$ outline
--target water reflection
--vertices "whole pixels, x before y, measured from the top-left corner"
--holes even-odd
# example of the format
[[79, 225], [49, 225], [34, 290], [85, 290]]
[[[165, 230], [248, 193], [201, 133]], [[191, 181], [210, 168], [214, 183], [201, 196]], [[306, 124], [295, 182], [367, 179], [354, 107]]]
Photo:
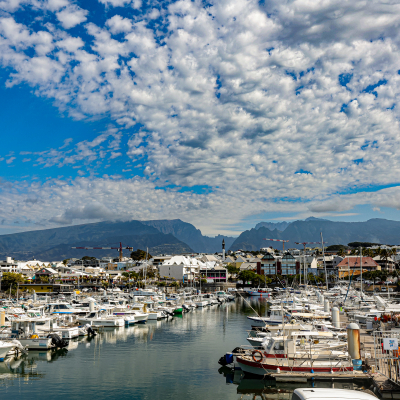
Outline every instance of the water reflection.
[[[14, 399], [18, 396], [36, 400], [46, 398], [67, 400], [95, 397], [99, 399], [114, 397], [120, 400], [148, 400], [159, 398], [166, 400], [187, 400], [222, 399], [226, 400], [251, 399], [289, 399], [293, 390], [303, 385], [311, 388], [311, 383], [293, 385], [244, 377], [239, 371], [234, 372], [229, 369], [218, 369], [218, 359], [237, 346], [247, 344], [246, 337], [251, 324], [246, 317], [255, 313], [263, 315], [269, 310], [266, 299], [254, 298], [246, 302], [242, 300], [206, 308], [193, 310], [178, 317], [119, 328], [106, 328], [93, 337], [84, 337], [70, 342], [68, 347], [61, 351], [32, 351], [18, 359], [12, 359], [0, 364], [0, 388], [3, 399]], [[353, 388], [351, 384], [334, 383], [334, 387]]]
[[229, 385], [236, 385], [237, 394], [243, 395], [239, 399], [281, 399], [290, 400], [293, 392], [296, 388], [311, 388], [315, 387], [322, 388], [330, 388], [354, 390], [363, 390], [368, 389], [372, 382], [367, 383], [363, 380], [359, 381], [355, 380], [351, 382], [349, 381], [340, 381], [334, 380], [318, 381], [296, 382], [291, 383], [287, 382], [276, 382], [275, 380], [255, 377], [251, 378], [244, 375], [242, 371], [233, 369], [226, 367], [222, 367], [217, 371], [225, 377], [225, 383]]

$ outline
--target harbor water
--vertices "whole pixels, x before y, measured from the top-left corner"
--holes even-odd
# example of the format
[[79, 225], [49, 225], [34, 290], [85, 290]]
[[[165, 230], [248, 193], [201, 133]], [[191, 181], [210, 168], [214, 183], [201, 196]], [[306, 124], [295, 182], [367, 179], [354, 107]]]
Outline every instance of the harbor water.
[[[272, 381], [243, 378], [239, 372], [234, 373], [219, 366], [218, 359], [225, 353], [246, 342], [246, 330], [251, 329], [246, 315], [254, 315], [254, 311], [242, 300], [238, 299], [234, 302], [195, 310], [168, 320], [154, 321], [125, 328], [107, 328], [92, 339], [84, 338], [70, 343], [68, 349], [53, 351], [32, 351], [18, 359], [0, 364], [0, 372], [1, 398], [58, 399], [92, 398], [97, 399], [115, 398], [120, 399], [188, 399], [195, 400], [252, 398], [261, 394], [264, 399], [290, 399], [292, 391], [297, 387], [313, 385], [312, 383], [300, 384], [276, 384]], [[265, 300], [257, 300], [251, 306], [264, 315], [266, 308]], [[335, 387], [356, 389], [355, 383], [335, 383]], [[331, 382], [315, 383], [318, 387], [333, 387]]]

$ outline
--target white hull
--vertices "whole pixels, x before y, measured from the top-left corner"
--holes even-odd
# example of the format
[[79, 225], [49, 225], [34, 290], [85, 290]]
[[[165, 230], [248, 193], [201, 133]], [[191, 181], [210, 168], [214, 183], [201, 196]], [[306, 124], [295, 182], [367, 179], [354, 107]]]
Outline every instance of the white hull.
[[136, 320], [135, 320], [134, 316], [131, 316], [127, 315], [123, 317], [125, 321], [125, 325], [131, 325], [135, 324]]
[[22, 346], [27, 346], [29, 350], [38, 350], [49, 349], [53, 347], [51, 338], [44, 338], [32, 339], [30, 338], [26, 339], [22, 339], [18, 338], [18, 339]]
[[165, 317], [161, 312], [149, 312], [148, 315], [149, 313], [148, 318], [148, 320], [157, 320], [161, 319]]
[[83, 319], [79, 319], [79, 322], [83, 324], [88, 324], [92, 326], [105, 327], [110, 327], [125, 326], [125, 321], [123, 318], [107, 319], [87, 319], [81, 318]]
[[135, 314], [135, 321], [138, 323], [144, 323], [148, 320], [149, 316], [148, 314]]
[[208, 301], [204, 300], [202, 301], [196, 301], [195, 303], [197, 307], [203, 307], [208, 306]]
[[16, 344], [11, 344], [8, 346], [4, 346], [0, 347], [0, 361], [4, 361], [4, 359], [6, 356], [11, 350], [15, 345]]

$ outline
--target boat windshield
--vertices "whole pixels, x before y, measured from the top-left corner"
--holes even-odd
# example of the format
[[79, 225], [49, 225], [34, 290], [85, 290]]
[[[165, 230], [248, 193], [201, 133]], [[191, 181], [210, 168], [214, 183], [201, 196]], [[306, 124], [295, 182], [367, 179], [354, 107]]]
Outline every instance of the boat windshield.
[[270, 351], [274, 342], [273, 340], [269, 340], [268, 345], [267, 343], [266, 350], [269, 352]]

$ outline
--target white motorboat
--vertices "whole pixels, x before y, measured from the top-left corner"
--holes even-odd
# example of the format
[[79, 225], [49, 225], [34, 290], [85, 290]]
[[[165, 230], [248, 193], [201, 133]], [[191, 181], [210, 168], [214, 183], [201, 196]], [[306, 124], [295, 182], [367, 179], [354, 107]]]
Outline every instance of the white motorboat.
[[87, 314], [86, 316], [78, 318], [79, 322], [83, 324], [88, 324], [92, 326], [109, 327], [125, 326], [125, 320], [120, 317], [107, 314], [104, 310], [99, 310], [97, 311], [93, 311]]
[[137, 289], [133, 291], [130, 293], [136, 296], [158, 296], [158, 293], [155, 291], [151, 289]]
[[6, 341], [0, 340], [0, 361], [4, 361], [4, 360], [9, 352], [15, 347], [15, 343], [9, 342], [11, 341]]
[[12, 321], [12, 330], [9, 332], [5, 331], [0, 334], [0, 338], [4, 340], [13, 340], [15, 339], [19, 341], [23, 347], [34, 350], [49, 349], [54, 347], [53, 341], [51, 337], [46, 337], [46, 335], [37, 331], [36, 326], [36, 322], [42, 319], [36, 319], [32, 318], [30, 319], [16, 319]]
[[43, 317], [36, 320], [35, 328], [38, 333], [46, 336], [51, 333], [55, 333], [64, 339], [69, 339], [67, 340], [73, 339], [79, 337], [79, 328], [76, 326], [71, 327], [67, 326], [59, 326], [57, 321], [55, 319], [47, 317]]
[[197, 307], [202, 308], [200, 307], [205, 307], [209, 305], [209, 303], [208, 299], [205, 298], [204, 295], [199, 295], [197, 299], [194, 302], [196, 306]]
[[203, 299], [205, 299], [207, 300], [209, 305], [214, 305], [219, 304], [219, 303], [215, 295], [210, 293], [208, 293], [203, 295]]
[[289, 322], [290, 314], [284, 310], [280, 307], [272, 307], [270, 311], [270, 316], [268, 317], [252, 317], [248, 316], [247, 318], [251, 321], [252, 326], [261, 327], [263, 327], [267, 325], [276, 325], [281, 324], [284, 322]]
[[44, 310], [46, 313], [53, 314], [59, 314], [63, 315], [68, 314], [75, 314], [82, 315], [86, 314], [87, 311], [81, 308], [74, 308], [68, 303], [65, 302], [61, 303], [50, 303], [46, 306]]

